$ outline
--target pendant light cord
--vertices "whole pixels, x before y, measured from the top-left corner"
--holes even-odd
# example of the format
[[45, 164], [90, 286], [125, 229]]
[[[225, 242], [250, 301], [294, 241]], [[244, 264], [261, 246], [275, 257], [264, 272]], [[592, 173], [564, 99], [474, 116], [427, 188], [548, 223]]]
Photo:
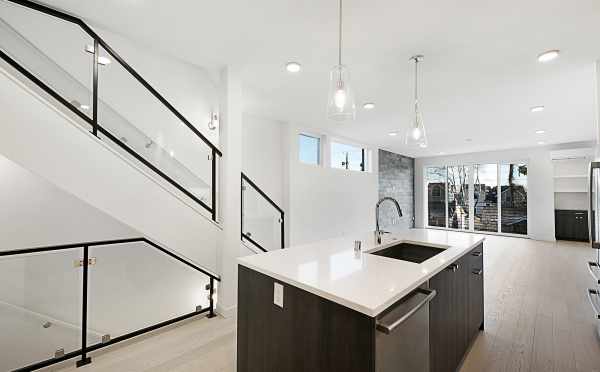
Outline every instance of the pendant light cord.
[[414, 93], [415, 105], [417, 104], [418, 100], [418, 65], [419, 61], [417, 56], [414, 60], [415, 60], [415, 80]]
[[339, 0], [339, 40], [338, 61], [338, 65], [340, 65], [341, 67], [342, 61], [342, 0]]

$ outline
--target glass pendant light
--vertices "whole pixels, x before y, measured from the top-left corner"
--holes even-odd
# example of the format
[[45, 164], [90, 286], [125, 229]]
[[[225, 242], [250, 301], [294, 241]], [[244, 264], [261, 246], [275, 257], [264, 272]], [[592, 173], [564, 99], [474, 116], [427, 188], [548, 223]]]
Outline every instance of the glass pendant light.
[[425, 127], [423, 121], [422, 115], [419, 107], [418, 84], [419, 63], [423, 61], [424, 57], [423, 55], [417, 55], [410, 58], [410, 62], [414, 62], [415, 66], [414, 93], [414, 118], [408, 127], [405, 138], [405, 145], [416, 146], [423, 148], [427, 148], [428, 144]]
[[339, 0], [339, 35], [338, 64], [331, 69], [330, 76], [330, 81], [328, 105], [328, 117], [334, 120], [341, 121], [355, 118], [356, 108], [353, 93], [350, 84], [350, 75], [347, 67], [342, 64], [342, 0]]

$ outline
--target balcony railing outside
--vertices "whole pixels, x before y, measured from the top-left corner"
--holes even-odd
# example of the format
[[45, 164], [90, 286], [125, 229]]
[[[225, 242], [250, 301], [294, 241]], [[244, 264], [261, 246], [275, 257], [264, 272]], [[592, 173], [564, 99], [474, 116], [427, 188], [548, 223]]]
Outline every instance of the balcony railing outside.
[[248, 177], [243, 172], [241, 175], [241, 198], [242, 218], [241, 222], [242, 228], [241, 235], [241, 239], [248, 242], [264, 252], [284, 248], [285, 243], [284, 230], [284, 211], [260, 188]]
[[160, 181], [197, 203], [210, 214], [213, 220], [217, 221], [217, 166], [221, 151], [213, 144], [164, 97], [81, 19], [46, 6], [26, 0], [0, 0], [0, 57], [7, 63], [80, 119], [88, 130], [119, 152], [135, 159], [159, 177]]
[[3, 331], [0, 335], [0, 370], [32, 371], [70, 359], [78, 358], [77, 366], [90, 363], [90, 352], [201, 314], [214, 315], [214, 301], [215, 281], [221, 280], [218, 276], [173, 253], [145, 238], [132, 238], [107, 241], [87, 242], [58, 246], [0, 251], [0, 275], [3, 279], [0, 289], [0, 322]]

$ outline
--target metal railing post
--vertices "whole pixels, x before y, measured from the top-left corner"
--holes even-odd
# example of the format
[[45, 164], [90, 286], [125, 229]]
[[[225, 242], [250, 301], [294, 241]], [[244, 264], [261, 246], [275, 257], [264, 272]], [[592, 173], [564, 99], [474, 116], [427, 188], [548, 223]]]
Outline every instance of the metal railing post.
[[209, 296], [210, 308], [209, 313], [207, 317], [212, 318], [216, 316], [215, 312], [214, 311], [214, 278], [210, 277], [209, 292]]
[[92, 97], [93, 113], [92, 117], [93, 125], [92, 133], [97, 137], [98, 125], [98, 67], [99, 51], [99, 47], [97, 39], [94, 39], [94, 55], [93, 60], [94, 58], [93, 67], [93, 88]]
[[211, 192], [212, 202], [211, 207], [212, 205], [212, 220], [216, 222], [217, 220], [217, 213], [216, 192], [217, 184], [216, 186], [217, 181], [216, 172], [216, 156], [217, 156], [216, 152], [214, 148], [212, 148], [212, 154], [211, 158], [212, 164], [212, 175], [211, 173], [212, 178], [211, 183], [212, 181], [212, 188]]
[[80, 367], [91, 363], [91, 357], [87, 356], [87, 316], [88, 282], [88, 277], [89, 249], [87, 245], [82, 248], [84, 249], [83, 260], [83, 269], [82, 292], [82, 329], [81, 360], [76, 362], [76, 366]]
[[284, 214], [285, 213], [281, 212], [281, 219], [280, 228], [281, 242], [281, 246], [282, 250], [285, 246], [284, 230]]

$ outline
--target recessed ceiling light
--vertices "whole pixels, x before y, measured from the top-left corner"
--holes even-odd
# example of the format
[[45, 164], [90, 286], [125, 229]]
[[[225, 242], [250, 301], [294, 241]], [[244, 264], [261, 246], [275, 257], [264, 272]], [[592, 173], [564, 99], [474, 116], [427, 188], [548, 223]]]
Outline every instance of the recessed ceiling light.
[[103, 56], [99, 56], [98, 59], [98, 64], [103, 65], [107, 65], [111, 63], [111, 60], [107, 57]]
[[286, 67], [286, 70], [291, 73], [296, 73], [300, 71], [301, 70], [301, 66], [300, 63], [296, 62], [288, 62], [285, 67]]
[[396, 136], [399, 134], [396, 132], [391, 132], [390, 131], [389, 136]]
[[419, 147], [423, 148], [427, 148], [427, 144], [423, 143], [422, 143], [418, 145], [420, 146]]
[[373, 109], [375, 106], [375, 104], [371, 102], [366, 102], [368, 103], [364, 103], [363, 106], [364, 109], [369, 110]]
[[545, 130], [536, 130], [535, 133], [538, 134], [545, 134]]
[[445, 152], [439, 152], [438, 155], [445, 155]]
[[543, 145], [546, 143], [543, 141], [538, 141], [538, 143], [537, 141], [538, 145]]
[[549, 62], [555, 59], [559, 56], [560, 51], [558, 50], [550, 50], [540, 54], [537, 58], [539, 62], [544, 63]]
[[465, 140], [466, 142], [470, 142], [473, 140], [470, 138], [466, 138]]
[[544, 111], [545, 107], [540, 105], [541, 106], [534, 106], [530, 108], [530, 111], [533, 113], [540, 112]]

